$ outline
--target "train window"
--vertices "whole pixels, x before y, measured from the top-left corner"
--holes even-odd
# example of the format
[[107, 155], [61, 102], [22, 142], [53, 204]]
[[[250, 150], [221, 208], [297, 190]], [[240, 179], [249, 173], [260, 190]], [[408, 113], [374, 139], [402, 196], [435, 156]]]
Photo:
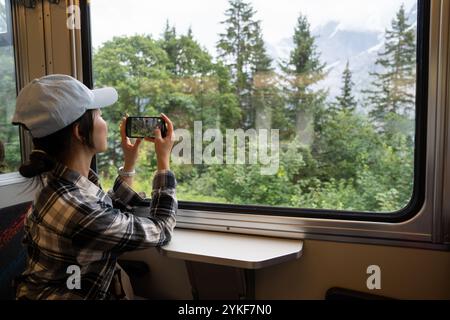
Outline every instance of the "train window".
[[5, 46], [10, 45], [12, 40], [11, 31], [11, 27], [10, 20], [11, 22], [10, 7], [9, 1], [1, 0], [0, 1], [0, 46]]
[[21, 161], [21, 157], [19, 137], [19, 132], [17, 127], [11, 125], [12, 114], [14, 110], [16, 94], [15, 63], [11, 32], [11, 14], [9, 1], [0, 0], [0, 174], [16, 171]]
[[[164, 111], [176, 123], [178, 144], [173, 149], [173, 167], [179, 183], [178, 195], [181, 207], [215, 211], [250, 212], [299, 216], [330, 215], [337, 218], [386, 219], [402, 216], [417, 202], [422, 151], [418, 137], [422, 119], [417, 116], [426, 108], [425, 71], [417, 69], [417, 61], [426, 55], [424, 42], [427, 26], [424, 10], [425, 1], [403, 0], [358, 1], [308, 0], [289, 1], [243, 0], [197, 1], [169, 0], [157, 3], [134, 0], [127, 1], [95, 0], [91, 2], [93, 61], [95, 86], [110, 85], [118, 88], [120, 99], [115, 107], [104, 111], [104, 117], [110, 122], [109, 135], [110, 150], [98, 158], [98, 167], [106, 187], [110, 187], [121, 161], [118, 123], [123, 114], [152, 116]], [[150, 175], [156, 167], [154, 154], [147, 143], [139, 163], [136, 187], [149, 192]], [[124, 16], [131, 17], [126, 24], [118, 23]]]
[[3, 34], [7, 32], [6, 15], [6, 7], [5, 0], [1, 0], [0, 3], [0, 34]]

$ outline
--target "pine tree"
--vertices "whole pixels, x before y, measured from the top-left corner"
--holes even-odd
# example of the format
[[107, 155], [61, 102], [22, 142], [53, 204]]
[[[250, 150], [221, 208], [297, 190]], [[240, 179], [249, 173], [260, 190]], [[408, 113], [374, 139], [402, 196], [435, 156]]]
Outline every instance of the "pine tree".
[[221, 34], [217, 46], [219, 59], [229, 68], [237, 97], [243, 114], [243, 127], [247, 128], [255, 126], [255, 117], [258, 107], [253, 106], [255, 95], [254, 83], [259, 74], [264, 73], [268, 73], [272, 71], [271, 65], [272, 61], [267, 54], [264, 45], [260, 23], [261, 22], [254, 19], [255, 12], [251, 5], [241, 0], [229, 0], [230, 7], [225, 13], [226, 19], [221, 23], [226, 26], [226, 32]]
[[368, 103], [371, 107], [370, 116], [379, 126], [383, 127], [386, 117], [390, 114], [408, 116], [414, 110], [415, 102], [414, 88], [416, 80], [415, 76], [416, 62], [415, 28], [408, 23], [405, 11], [404, 6], [402, 5], [392, 22], [391, 29], [386, 30], [384, 50], [378, 54], [378, 58], [375, 64], [380, 71], [371, 73], [374, 78], [372, 89], [364, 91], [367, 95]]
[[342, 77], [343, 85], [341, 89], [341, 95], [336, 98], [337, 102], [336, 107], [338, 110], [347, 111], [352, 113], [356, 110], [357, 104], [356, 100], [352, 93], [352, 89], [354, 85], [352, 78], [352, 72], [351, 72], [348, 60]]
[[255, 33], [255, 37], [254, 46], [250, 58], [252, 68], [251, 79], [251, 98], [251, 108], [252, 116], [251, 121], [254, 125], [256, 129], [271, 129], [273, 108], [276, 108], [277, 102], [279, 100], [279, 96], [275, 81], [276, 75], [272, 66], [272, 60], [268, 55], [266, 51], [261, 29], [258, 23]]
[[176, 64], [178, 52], [178, 48], [176, 31], [175, 26], [171, 27], [169, 22], [167, 19], [165, 29], [162, 35], [161, 47], [166, 51], [168, 57], [170, 62], [167, 66], [168, 70], [173, 74], [176, 74]]
[[296, 134], [302, 143], [310, 145], [313, 139], [315, 122], [317, 122], [325, 97], [325, 93], [320, 90], [314, 90], [312, 87], [325, 77], [324, 69], [325, 65], [321, 63], [315, 44], [315, 40], [310, 31], [310, 25], [306, 16], [300, 14], [294, 33], [293, 39], [294, 49], [291, 51], [289, 59], [281, 62], [280, 66], [284, 76], [284, 89], [287, 101], [287, 111], [289, 118], [294, 120], [293, 126], [296, 128]]
[[198, 42], [194, 38], [193, 33], [190, 27], [185, 35], [178, 35], [175, 28], [170, 26], [168, 21], [162, 35], [162, 39], [158, 42], [163, 49], [165, 50], [170, 61], [170, 63], [166, 66], [173, 76], [178, 77], [202, 77], [212, 70], [213, 66], [212, 61], [211, 63], [212, 58], [206, 50], [202, 48]]

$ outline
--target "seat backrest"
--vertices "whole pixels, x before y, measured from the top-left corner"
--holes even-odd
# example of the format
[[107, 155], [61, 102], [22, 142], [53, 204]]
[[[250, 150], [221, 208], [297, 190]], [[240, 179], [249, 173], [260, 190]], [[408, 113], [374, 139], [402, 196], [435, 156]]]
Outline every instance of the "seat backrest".
[[27, 202], [13, 206], [0, 209], [0, 300], [6, 300], [15, 299], [15, 294], [13, 286], [13, 280], [24, 271], [26, 260], [26, 252], [25, 248], [22, 244], [22, 240], [24, 235], [24, 223], [26, 214], [31, 207], [31, 203]]

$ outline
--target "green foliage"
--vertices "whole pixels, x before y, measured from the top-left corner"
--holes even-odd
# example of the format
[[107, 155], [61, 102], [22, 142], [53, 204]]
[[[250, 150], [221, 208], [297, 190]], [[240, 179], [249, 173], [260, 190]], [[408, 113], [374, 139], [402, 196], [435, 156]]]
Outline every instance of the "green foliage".
[[[192, 29], [184, 35], [177, 34], [176, 29], [167, 22], [161, 37], [157, 39], [144, 35], [116, 38], [105, 43], [95, 51], [94, 66], [96, 85], [115, 86], [119, 92], [119, 101], [114, 107], [105, 109], [104, 116], [110, 123], [109, 134], [110, 150], [98, 159], [105, 189], [111, 187], [122, 158], [119, 143], [118, 122], [125, 113], [132, 115], [156, 115], [163, 111], [172, 118], [176, 127], [186, 129], [193, 135], [194, 121], [202, 121], [203, 129], [218, 128], [223, 134], [226, 129], [247, 128], [265, 129], [280, 128], [280, 160], [277, 172], [273, 175], [262, 175], [262, 164], [249, 165], [184, 165], [172, 164], [179, 183], [177, 194], [180, 200], [221, 203], [376, 212], [390, 212], [402, 209], [411, 199], [414, 174], [414, 123], [409, 114], [393, 107], [398, 102], [404, 110], [411, 108], [409, 91], [405, 89], [415, 77], [411, 70], [411, 45], [414, 41], [401, 8], [391, 30], [387, 32], [385, 51], [380, 53], [377, 64], [381, 71], [375, 77], [373, 94], [366, 102], [382, 111], [383, 130], [379, 130], [380, 117], [358, 113], [358, 105], [353, 95], [352, 75], [348, 63], [343, 74], [342, 94], [332, 103], [326, 103], [327, 92], [316, 89], [318, 82], [326, 76], [306, 17], [300, 14], [293, 36], [294, 46], [288, 60], [279, 62], [281, 73], [276, 72], [265, 50], [260, 21], [254, 20], [255, 12], [251, 5], [241, 0], [230, 0], [223, 24], [226, 31], [218, 36], [218, 56], [214, 57], [195, 40]], [[153, 145], [144, 143], [138, 162], [137, 175], [134, 188], [150, 195], [152, 174], [156, 168]], [[395, 78], [404, 81], [393, 86], [391, 80]]]
[[241, 126], [243, 128], [266, 127], [270, 127], [270, 117], [272, 112], [270, 109], [271, 103], [267, 100], [276, 95], [276, 91], [274, 85], [269, 79], [273, 78], [272, 60], [267, 53], [264, 44], [261, 27], [261, 22], [254, 19], [255, 12], [250, 3], [245, 2], [241, 0], [229, 0], [230, 8], [225, 12], [226, 20], [222, 22], [226, 29], [225, 33], [220, 34], [220, 39], [217, 44], [217, 48], [219, 53], [218, 57], [228, 69], [232, 76], [231, 79], [235, 94], [238, 99], [240, 109], [243, 112]]
[[163, 34], [163, 38], [157, 42], [163, 50], [164, 49], [169, 59], [167, 66], [167, 70], [176, 77], [208, 76], [213, 71], [214, 67], [212, 60], [212, 58], [206, 50], [202, 48], [199, 43], [195, 41], [192, 34], [192, 30], [189, 30], [187, 35], [177, 36], [175, 27], [171, 27], [167, 21], [166, 29]]
[[17, 171], [21, 161], [20, 144], [19, 140], [18, 127], [12, 126], [11, 121], [13, 114], [15, 104], [16, 92], [16, 83], [14, 69], [14, 52], [12, 46], [4, 46], [0, 48], [0, 145], [0, 173]]
[[118, 124], [123, 115], [127, 113], [131, 115], [158, 115], [161, 111], [170, 114], [178, 127], [192, 129], [193, 122], [202, 120], [206, 126], [214, 127], [218, 122], [224, 127], [233, 127], [239, 122], [241, 114], [235, 95], [231, 93], [231, 87], [226, 83], [229, 78], [227, 71], [220, 63], [214, 64], [211, 56], [193, 39], [192, 35], [177, 36], [174, 28], [167, 27], [170, 31], [166, 30], [164, 39], [156, 41], [147, 36], [119, 37], [107, 42], [95, 52], [94, 59], [95, 80], [97, 86], [113, 86], [119, 91], [119, 100], [115, 107], [104, 109], [104, 116], [111, 124], [109, 131], [110, 148], [106, 153], [100, 156], [98, 162], [100, 170], [107, 172], [107, 167], [111, 165], [120, 166], [121, 159], [120, 136], [118, 130]]
[[336, 112], [335, 114], [324, 121], [321, 133], [313, 147], [313, 153], [314, 157], [319, 163], [320, 170], [319, 179], [326, 181], [330, 177], [337, 179], [355, 179], [358, 172], [362, 169], [364, 165], [376, 162], [379, 155], [375, 151], [381, 146], [381, 139], [367, 119], [364, 116], [352, 113], [347, 110]]
[[300, 14], [294, 32], [293, 39], [294, 47], [287, 61], [282, 61], [280, 65], [282, 72], [282, 80], [286, 102], [286, 118], [288, 128], [292, 130], [292, 135], [297, 137], [302, 143], [309, 144], [313, 143], [313, 132], [318, 130], [316, 125], [320, 122], [321, 114], [324, 108], [324, 102], [327, 94], [322, 90], [315, 90], [313, 86], [326, 77], [324, 72], [325, 64], [320, 62], [320, 58], [315, 45], [315, 39], [310, 30], [310, 25], [305, 15]]
[[343, 86], [341, 90], [341, 95], [336, 98], [337, 102], [335, 108], [338, 110], [346, 110], [350, 112], [356, 112], [357, 103], [353, 95], [352, 91], [354, 84], [352, 80], [352, 74], [350, 68], [348, 60], [342, 77], [343, 82]]

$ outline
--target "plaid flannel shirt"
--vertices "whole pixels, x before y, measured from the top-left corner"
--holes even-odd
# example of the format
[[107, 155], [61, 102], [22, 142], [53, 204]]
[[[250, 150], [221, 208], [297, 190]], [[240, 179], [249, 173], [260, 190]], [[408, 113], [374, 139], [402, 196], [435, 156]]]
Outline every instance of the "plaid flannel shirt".
[[[152, 200], [146, 200], [130, 188], [119, 176], [116, 180], [113, 189], [106, 194], [100, 187], [97, 176], [92, 170], [87, 178], [59, 163], [48, 177], [45, 187], [38, 193], [33, 207], [27, 215], [25, 223], [25, 234], [24, 243], [27, 248], [28, 256], [26, 270], [18, 280], [17, 298], [34, 299], [110, 299], [110, 294], [108, 289], [115, 271], [117, 259], [123, 252], [163, 245], [169, 242], [176, 223], [177, 202], [176, 195], [176, 179], [171, 171], [158, 171], [153, 180]], [[77, 266], [80, 271], [81, 289], [70, 289], [67, 283], [72, 273], [70, 266]], [[135, 208], [147, 210], [145, 217], [135, 215]]]

